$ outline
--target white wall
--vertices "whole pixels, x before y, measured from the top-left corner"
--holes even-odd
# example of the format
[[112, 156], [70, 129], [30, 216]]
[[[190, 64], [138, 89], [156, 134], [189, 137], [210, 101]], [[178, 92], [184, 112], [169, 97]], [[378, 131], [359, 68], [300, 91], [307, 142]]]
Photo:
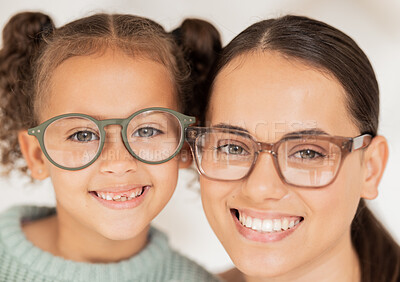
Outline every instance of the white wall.
[[[247, 26], [261, 19], [292, 13], [305, 15], [327, 22], [352, 36], [369, 57], [375, 69], [381, 89], [381, 116], [380, 133], [388, 138], [390, 145], [390, 157], [387, 169], [381, 184], [379, 198], [369, 203], [396, 238], [400, 242], [400, 207], [397, 203], [400, 198], [400, 186], [397, 182], [397, 174], [400, 170], [400, 116], [398, 112], [400, 107], [400, 81], [399, 77], [400, 55], [400, 2], [388, 0], [357, 0], [352, 1], [342, 0], [331, 1], [325, 0], [254, 0], [245, 2], [241, 0], [199, 1], [177, 0], [164, 1], [92, 0], [88, 1], [74, 0], [43, 1], [21, 0], [6, 1], [0, 0], [0, 26], [1, 28], [14, 13], [24, 10], [40, 10], [52, 16], [58, 26], [74, 19], [100, 11], [130, 13], [148, 17], [164, 25], [167, 30], [177, 26], [185, 17], [200, 17], [210, 21], [217, 26], [222, 34], [224, 43], [229, 41]], [[170, 242], [178, 249], [213, 271], [219, 271], [230, 266], [230, 260], [209, 228], [202, 211], [196, 178], [196, 174], [190, 171], [182, 171], [175, 195], [164, 211], [155, 219], [155, 224], [170, 234]], [[49, 181], [36, 186], [29, 185], [28, 181], [15, 176], [10, 179], [0, 179], [0, 211], [17, 203], [30, 203], [51, 204], [55, 203]], [[193, 180], [192, 188], [186, 187]]]

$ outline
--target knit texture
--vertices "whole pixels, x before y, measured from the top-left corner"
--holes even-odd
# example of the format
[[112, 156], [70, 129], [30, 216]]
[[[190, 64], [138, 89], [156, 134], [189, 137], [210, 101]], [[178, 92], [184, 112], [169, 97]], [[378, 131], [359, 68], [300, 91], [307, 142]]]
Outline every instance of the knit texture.
[[20, 206], [9, 209], [0, 215], [0, 281], [16, 281], [20, 282], [25, 281], [34, 282], [39, 281], [43, 282], [68, 281], [80, 281], [84, 282], [95, 281], [113, 282], [128, 281], [167, 281], [171, 282], [214, 281], [219, 281], [199, 265], [177, 253], [169, 247], [166, 235], [152, 227], [149, 233], [149, 242], [143, 250], [132, 258], [115, 263], [95, 263], [97, 264], [70, 261], [53, 255], [36, 247], [26, 239], [21, 227], [21, 220], [35, 220], [56, 213], [54, 208], [27, 206]]

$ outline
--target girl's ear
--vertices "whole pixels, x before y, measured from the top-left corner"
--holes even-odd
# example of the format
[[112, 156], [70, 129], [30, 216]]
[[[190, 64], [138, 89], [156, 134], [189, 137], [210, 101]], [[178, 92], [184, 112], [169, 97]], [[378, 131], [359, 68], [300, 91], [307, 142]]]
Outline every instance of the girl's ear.
[[45, 157], [41, 149], [38, 141], [35, 136], [28, 135], [28, 132], [25, 130], [21, 130], [18, 134], [18, 139], [21, 151], [27, 163], [29, 170], [30, 168], [32, 178], [39, 180], [43, 180], [49, 176], [49, 174], [46, 166], [44, 160]]
[[362, 190], [361, 197], [367, 199], [373, 199], [377, 197], [378, 193], [378, 185], [382, 177], [388, 158], [388, 144], [384, 136], [375, 136], [372, 140], [365, 152], [363, 161], [364, 163], [364, 173], [363, 186]]
[[193, 160], [189, 144], [186, 142], [184, 142], [183, 146], [179, 154], [179, 168], [188, 168], [191, 164]]

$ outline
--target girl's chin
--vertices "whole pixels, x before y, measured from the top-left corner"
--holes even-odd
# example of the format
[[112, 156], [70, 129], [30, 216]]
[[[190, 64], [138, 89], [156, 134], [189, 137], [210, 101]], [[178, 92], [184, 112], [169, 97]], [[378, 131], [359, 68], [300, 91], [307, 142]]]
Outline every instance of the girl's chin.
[[147, 237], [148, 229], [149, 229], [149, 225], [143, 225], [125, 226], [121, 227], [121, 224], [115, 225], [110, 224], [112, 225], [107, 225], [105, 229], [104, 226], [100, 226], [97, 228], [97, 233], [106, 239], [113, 241], [123, 241], [136, 240], [140, 241], [139, 237], [140, 238], [143, 237]]
[[112, 241], [118, 242], [119, 241], [125, 241], [134, 240], [139, 236], [136, 234], [123, 233], [119, 234], [103, 234], [105, 233], [101, 234], [104, 238], [109, 240]]

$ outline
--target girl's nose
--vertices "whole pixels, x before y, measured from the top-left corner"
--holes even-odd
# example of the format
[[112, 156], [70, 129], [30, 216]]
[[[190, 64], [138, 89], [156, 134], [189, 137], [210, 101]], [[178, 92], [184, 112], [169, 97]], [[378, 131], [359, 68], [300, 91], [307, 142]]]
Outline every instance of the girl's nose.
[[121, 134], [119, 134], [117, 130], [113, 130], [114, 126], [112, 128], [110, 127], [106, 135], [105, 143], [101, 154], [99, 158], [101, 162], [100, 169], [102, 173], [107, 173], [114, 174], [120, 176], [130, 172], [135, 172], [137, 169], [137, 160], [131, 155], [125, 146], [122, 139]]
[[243, 184], [242, 188], [242, 192], [246, 197], [250, 198], [254, 201], [258, 202], [268, 200], [279, 200], [285, 196], [288, 192], [288, 188], [286, 186], [282, 181], [274, 165], [273, 155], [264, 152], [259, 155], [255, 165], [249, 176], [248, 176]]

